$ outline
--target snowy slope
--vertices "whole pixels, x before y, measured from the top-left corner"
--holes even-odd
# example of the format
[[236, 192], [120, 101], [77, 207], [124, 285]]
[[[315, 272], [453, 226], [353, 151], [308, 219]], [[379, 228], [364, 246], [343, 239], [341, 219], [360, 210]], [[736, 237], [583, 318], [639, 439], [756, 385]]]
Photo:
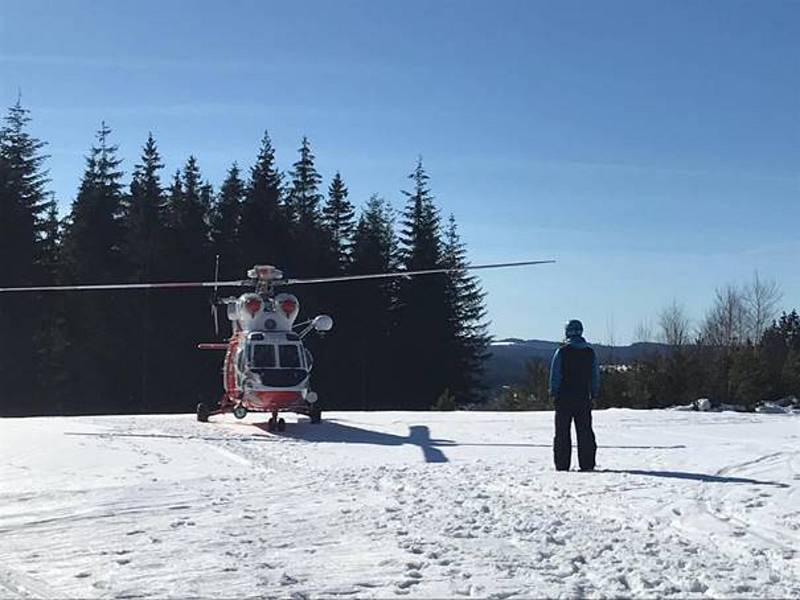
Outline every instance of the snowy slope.
[[262, 430], [263, 415], [199, 425], [191, 415], [119, 417], [0, 419], [0, 597], [231, 597], [263, 595], [293, 597], [609, 596], [690, 597], [800, 597], [800, 416], [610, 410], [595, 413], [600, 472], [554, 473], [551, 464], [552, 413], [329, 413], [327, 422], [315, 427], [302, 418], [279, 437]]

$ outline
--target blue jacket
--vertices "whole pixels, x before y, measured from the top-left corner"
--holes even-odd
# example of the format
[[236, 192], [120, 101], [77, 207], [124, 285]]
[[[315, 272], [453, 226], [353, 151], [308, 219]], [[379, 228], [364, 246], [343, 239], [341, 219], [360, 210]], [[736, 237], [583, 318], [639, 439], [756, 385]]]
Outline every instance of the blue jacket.
[[[550, 396], [557, 396], [561, 382], [561, 360], [560, 353], [561, 347], [554, 353], [551, 364], [549, 388]], [[591, 388], [592, 397], [595, 398], [599, 395], [599, 368], [596, 355], [594, 355], [592, 365]], [[584, 338], [580, 336], [575, 336], [567, 339], [566, 344], [580, 349], [590, 347]]]

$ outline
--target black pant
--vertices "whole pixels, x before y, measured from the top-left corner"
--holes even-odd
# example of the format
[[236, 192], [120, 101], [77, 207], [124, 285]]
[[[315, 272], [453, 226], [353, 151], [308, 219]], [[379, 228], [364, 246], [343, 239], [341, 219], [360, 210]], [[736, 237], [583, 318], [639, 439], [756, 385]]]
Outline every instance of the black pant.
[[581, 470], [591, 470], [595, 468], [596, 442], [592, 427], [591, 405], [590, 401], [565, 401], [560, 399], [556, 401], [555, 416], [554, 457], [556, 470], [569, 470], [571, 461], [572, 448], [571, 439], [571, 424], [574, 419], [577, 437], [579, 465]]

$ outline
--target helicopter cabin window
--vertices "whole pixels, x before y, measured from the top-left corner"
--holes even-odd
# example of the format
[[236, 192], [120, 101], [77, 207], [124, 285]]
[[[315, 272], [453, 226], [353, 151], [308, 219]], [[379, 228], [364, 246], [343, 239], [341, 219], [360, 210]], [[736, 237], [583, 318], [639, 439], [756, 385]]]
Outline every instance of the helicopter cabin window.
[[301, 360], [299, 350], [299, 346], [297, 345], [282, 344], [278, 346], [279, 351], [280, 365], [283, 368], [301, 368]]
[[251, 345], [252, 351], [251, 361], [254, 368], [276, 368], [275, 351], [275, 346], [268, 344], [257, 344], [252, 346]]

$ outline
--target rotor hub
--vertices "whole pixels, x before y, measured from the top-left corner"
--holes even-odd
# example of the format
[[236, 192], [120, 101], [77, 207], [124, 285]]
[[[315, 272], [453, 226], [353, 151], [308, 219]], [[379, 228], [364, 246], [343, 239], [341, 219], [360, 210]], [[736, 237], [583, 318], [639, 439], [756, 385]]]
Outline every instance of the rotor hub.
[[257, 293], [261, 294], [267, 297], [272, 295], [272, 287], [275, 282], [283, 279], [283, 275], [282, 271], [271, 265], [256, 265], [248, 270], [247, 274], [250, 279], [254, 281]]
[[271, 265], [255, 265], [254, 267], [248, 270], [247, 274], [249, 278], [254, 279], [260, 282], [267, 282], [284, 279], [282, 271]]

